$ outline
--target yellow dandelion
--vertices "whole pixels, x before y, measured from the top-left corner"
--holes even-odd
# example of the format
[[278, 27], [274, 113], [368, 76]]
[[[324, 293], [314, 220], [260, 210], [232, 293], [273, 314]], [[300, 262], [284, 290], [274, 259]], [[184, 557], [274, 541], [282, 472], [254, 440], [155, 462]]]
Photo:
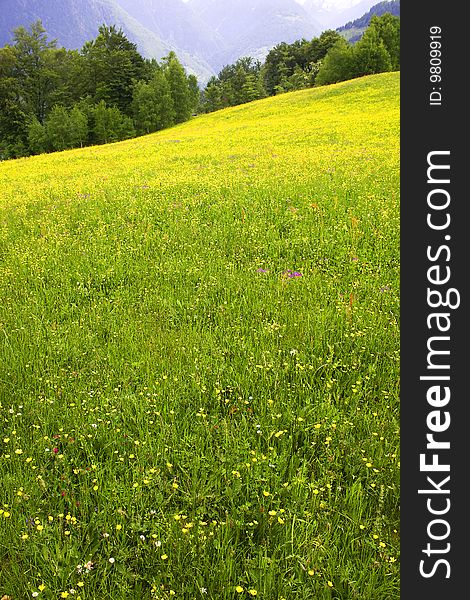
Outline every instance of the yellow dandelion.
[[238, 593], [242, 593], [244, 590], [242, 586], [238, 585], [237, 587], [236, 585], [235, 591]]
[[167, 560], [168, 558], [169, 557], [165, 554], [162, 554], [161, 556], [161, 560]]

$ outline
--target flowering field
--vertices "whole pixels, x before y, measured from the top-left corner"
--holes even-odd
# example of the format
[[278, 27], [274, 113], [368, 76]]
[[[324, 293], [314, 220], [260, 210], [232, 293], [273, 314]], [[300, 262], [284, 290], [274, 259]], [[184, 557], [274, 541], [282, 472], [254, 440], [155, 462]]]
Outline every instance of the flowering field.
[[0, 597], [91, 600], [158, 599], [391, 600], [399, 595], [399, 73], [390, 73], [283, 95], [199, 117], [160, 133], [120, 143], [0, 163], [0, 418]]

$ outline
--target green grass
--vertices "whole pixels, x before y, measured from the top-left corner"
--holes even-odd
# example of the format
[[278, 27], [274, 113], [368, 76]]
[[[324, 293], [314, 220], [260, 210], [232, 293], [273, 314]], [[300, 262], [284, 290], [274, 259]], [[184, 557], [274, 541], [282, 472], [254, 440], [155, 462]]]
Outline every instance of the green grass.
[[285, 95], [203, 116], [167, 131], [120, 143], [1, 163], [0, 240], [0, 414], [3, 428], [0, 444], [0, 593], [19, 600], [33, 597], [96, 600], [258, 598], [265, 600], [399, 599], [399, 73], [391, 73]]

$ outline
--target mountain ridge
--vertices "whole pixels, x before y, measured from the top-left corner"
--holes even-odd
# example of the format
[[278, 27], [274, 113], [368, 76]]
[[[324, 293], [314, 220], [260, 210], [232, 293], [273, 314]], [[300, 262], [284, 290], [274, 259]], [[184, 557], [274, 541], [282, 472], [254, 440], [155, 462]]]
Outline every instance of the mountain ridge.
[[156, 32], [150, 30], [141, 22], [131, 15], [115, 0], [1, 0], [3, 10], [0, 31], [0, 47], [13, 42], [13, 29], [20, 26], [29, 27], [32, 22], [40, 19], [50, 39], [57, 39], [59, 44], [68, 49], [81, 49], [85, 42], [98, 36], [98, 29], [103, 23], [121, 28], [130, 41], [138, 45], [138, 50], [144, 57], [160, 59], [171, 51], [175, 51], [188, 72], [197, 75], [200, 80], [205, 81], [214, 73], [213, 68], [200, 56], [194, 55], [161, 38]]
[[[225, 66], [244, 56], [249, 56], [262, 62], [273, 47], [282, 42], [291, 43], [302, 38], [311, 39], [331, 27], [332, 4], [326, 0], [308, 0], [302, 5], [295, 0], [241, 0], [229, 5], [223, 0], [105, 0], [0, 0], [2, 15], [0, 26], [0, 47], [12, 41], [12, 30], [21, 25], [27, 27], [40, 18], [50, 39], [56, 38], [59, 44], [69, 49], [81, 49], [84, 43], [98, 35], [98, 27], [103, 23], [121, 28], [130, 41], [136, 44], [139, 52], [145, 57], [159, 60], [172, 51], [176, 53], [188, 73], [196, 75], [202, 87]], [[375, 0], [363, 0], [339, 12], [342, 25], [366, 14], [361, 8], [370, 9]]]
[[369, 25], [373, 16], [377, 16], [379, 17], [386, 13], [389, 13], [393, 16], [400, 16], [400, 0], [385, 0], [374, 5], [369, 11], [353, 21], [348, 22], [335, 30], [343, 35], [349, 42], [353, 43], [359, 40]]

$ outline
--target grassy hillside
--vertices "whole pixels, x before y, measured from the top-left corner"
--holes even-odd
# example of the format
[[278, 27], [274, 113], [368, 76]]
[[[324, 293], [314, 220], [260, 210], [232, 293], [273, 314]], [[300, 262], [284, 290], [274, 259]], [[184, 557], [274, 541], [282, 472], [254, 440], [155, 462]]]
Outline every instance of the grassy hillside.
[[160, 133], [115, 144], [0, 163], [2, 194], [0, 202], [0, 412], [3, 430], [0, 442], [0, 593], [15, 598], [74, 598], [82, 600], [259, 598], [269, 600], [356, 599], [399, 599], [399, 560], [399, 73], [387, 73], [321, 88], [292, 93], [206, 115]]

